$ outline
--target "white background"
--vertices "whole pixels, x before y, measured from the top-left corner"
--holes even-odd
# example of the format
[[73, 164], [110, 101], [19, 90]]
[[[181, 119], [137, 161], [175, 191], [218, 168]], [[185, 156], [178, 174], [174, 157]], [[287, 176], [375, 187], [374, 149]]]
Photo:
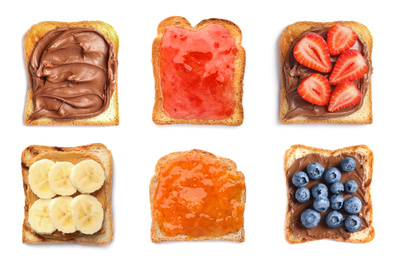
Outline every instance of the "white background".
[[[0, 211], [1, 234], [0, 239], [0, 255], [22, 259], [67, 259], [74, 257], [97, 259], [244, 259], [300, 259], [304, 257], [357, 259], [357, 257], [371, 258], [384, 251], [387, 257], [392, 257], [393, 211], [392, 189], [394, 181], [392, 148], [393, 144], [392, 109], [393, 86], [392, 9], [388, 7], [389, 1], [303, 1], [299, 0], [281, 1], [214, 1], [135, 1], [128, 4], [124, 1], [35, 1], [1, 3], [1, 59], [0, 63], [1, 93], [0, 110], [1, 116], [0, 155], [2, 167], [0, 192], [2, 207]], [[23, 36], [31, 25], [46, 20], [64, 21], [101, 20], [113, 25], [120, 38], [119, 63], [119, 85], [120, 125], [113, 127], [48, 127], [26, 126], [22, 123], [28, 82], [23, 55]], [[240, 127], [183, 125], [157, 126], [151, 120], [154, 97], [154, 83], [151, 64], [151, 45], [160, 21], [172, 15], [184, 16], [194, 25], [205, 18], [223, 18], [235, 22], [243, 31], [243, 44], [247, 56], [244, 83], [244, 97], [245, 121]], [[279, 102], [280, 74], [278, 52], [278, 39], [284, 28], [291, 23], [302, 21], [319, 21], [356, 20], [366, 25], [374, 36], [373, 56], [373, 124], [361, 126], [345, 125], [280, 125], [279, 120]], [[74, 146], [87, 144], [100, 141], [113, 152], [114, 168], [112, 197], [114, 217], [114, 240], [106, 247], [74, 245], [26, 245], [21, 242], [24, 200], [20, 162], [20, 157], [24, 148], [33, 144], [56, 146]], [[290, 246], [284, 239], [284, 227], [286, 204], [286, 190], [283, 166], [284, 151], [294, 144], [303, 144], [322, 148], [335, 149], [351, 145], [366, 144], [374, 151], [375, 159], [372, 195], [376, 236], [372, 242], [365, 244], [352, 244], [325, 240]], [[242, 243], [226, 242], [178, 242], [154, 244], [150, 240], [150, 213], [148, 188], [157, 160], [168, 153], [194, 148], [202, 149], [234, 160], [246, 177], [247, 197], [245, 216], [246, 241]]]

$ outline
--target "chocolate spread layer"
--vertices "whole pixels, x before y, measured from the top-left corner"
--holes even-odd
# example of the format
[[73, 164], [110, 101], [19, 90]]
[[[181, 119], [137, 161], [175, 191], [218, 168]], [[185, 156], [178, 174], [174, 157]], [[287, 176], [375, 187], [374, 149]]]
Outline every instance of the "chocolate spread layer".
[[73, 28], [58, 28], [49, 32], [42, 38], [38, 42], [32, 54], [30, 62], [30, 71], [33, 81], [33, 90], [34, 112], [29, 119], [34, 120], [44, 117], [48, 117], [61, 120], [87, 118], [93, 117], [99, 115], [109, 107], [110, 101], [116, 85], [118, 63], [115, 57], [115, 52], [112, 43], [100, 32], [93, 28], [71, 27]]
[[[296, 43], [305, 35], [310, 32], [316, 33], [323, 37], [326, 41], [329, 28], [313, 28], [300, 35], [292, 44], [286, 57], [283, 68], [286, 80], [286, 98], [290, 108], [284, 118], [289, 119], [299, 116], [307, 116], [313, 119], [323, 119], [347, 116], [357, 111], [362, 107], [364, 98], [368, 90], [370, 83], [372, 71], [372, 63], [370, 57], [369, 50], [367, 45], [360, 36], [357, 37], [357, 41], [351, 49], [357, 49], [363, 55], [368, 67], [367, 73], [360, 79], [353, 81], [361, 92], [361, 100], [357, 105], [339, 110], [335, 112], [328, 112], [328, 106], [321, 106], [315, 105], [303, 99], [297, 92], [298, 87], [303, 79], [314, 73], [318, 73], [324, 76], [328, 79], [330, 73], [322, 73], [309, 68], [300, 64], [294, 57], [294, 48]], [[336, 62], [339, 56], [335, 56], [331, 55], [331, 61], [334, 68]], [[332, 92], [335, 86], [331, 86]]]
[[[295, 234], [301, 239], [307, 241], [326, 238], [349, 238], [352, 233], [347, 231], [343, 223], [339, 228], [331, 228], [327, 226], [325, 219], [328, 213], [332, 211], [331, 207], [325, 212], [321, 213], [321, 221], [317, 227], [309, 229], [305, 228], [301, 222], [301, 215], [307, 208], [313, 208], [313, 200], [312, 195], [310, 200], [303, 204], [298, 202], [295, 198], [295, 193], [297, 189], [292, 182], [292, 176], [298, 171], [302, 171], [306, 172], [306, 166], [313, 162], [318, 162], [326, 169], [330, 167], [335, 167], [339, 168], [340, 162], [347, 157], [352, 157], [356, 162], [356, 167], [354, 171], [350, 172], [341, 172], [342, 174], [340, 182], [344, 183], [349, 180], [354, 180], [358, 185], [357, 193], [349, 194], [345, 192], [341, 194], [345, 200], [349, 197], [354, 196], [358, 197], [362, 203], [362, 210], [357, 214], [361, 220], [361, 226], [359, 230], [360, 231], [371, 226], [372, 222], [369, 218], [368, 214], [371, 214], [372, 206], [367, 194], [367, 191], [371, 185], [371, 181], [367, 179], [363, 166], [364, 159], [362, 155], [355, 153], [349, 153], [334, 157], [326, 157], [319, 154], [311, 154], [297, 160], [293, 164], [286, 173], [288, 192], [288, 204], [290, 215], [290, 227]], [[319, 183], [325, 183], [329, 189], [330, 185], [326, 183], [323, 178], [316, 180], [310, 179], [306, 188], [310, 189], [315, 185]], [[343, 219], [350, 215], [343, 208], [338, 211], [343, 215]]]

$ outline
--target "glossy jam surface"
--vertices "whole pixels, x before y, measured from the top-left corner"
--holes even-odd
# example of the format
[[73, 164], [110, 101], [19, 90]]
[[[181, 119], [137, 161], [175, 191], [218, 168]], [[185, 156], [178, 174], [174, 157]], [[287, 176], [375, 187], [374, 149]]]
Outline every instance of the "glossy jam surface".
[[235, 41], [223, 26], [216, 24], [212, 24], [200, 30], [196, 31], [190, 31], [179, 27], [171, 26], [167, 28], [162, 38], [160, 49], [160, 79], [163, 109], [170, 117], [186, 119], [224, 119], [230, 117], [233, 113], [235, 104], [234, 99], [234, 89], [233, 85], [234, 69], [234, 57], [238, 51]]
[[228, 173], [228, 170], [216, 160], [198, 155], [187, 154], [173, 161], [168, 162], [161, 170], [158, 177], [158, 184], [154, 200], [154, 214], [157, 221], [162, 232], [168, 236], [187, 235], [191, 237], [206, 236], [219, 236], [237, 232], [243, 225], [243, 217], [244, 207], [241, 202], [245, 188], [243, 177], [233, 175]]

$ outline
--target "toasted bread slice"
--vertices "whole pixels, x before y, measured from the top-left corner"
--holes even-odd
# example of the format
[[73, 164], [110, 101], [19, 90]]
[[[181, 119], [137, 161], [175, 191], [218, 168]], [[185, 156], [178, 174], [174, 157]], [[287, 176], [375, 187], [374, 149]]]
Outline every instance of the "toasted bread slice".
[[[363, 97], [361, 108], [351, 114], [345, 115], [340, 115], [336, 117], [310, 117], [304, 114], [299, 115], [295, 117], [289, 118], [285, 117], [289, 112], [290, 106], [287, 97], [287, 85], [286, 74], [284, 70], [287, 56], [297, 38], [305, 32], [311, 29], [318, 28], [328, 28], [337, 23], [350, 27], [356, 32], [357, 36], [364, 41], [368, 48], [368, 59], [372, 59], [373, 39], [371, 34], [367, 27], [357, 22], [353, 21], [318, 22], [303, 21], [301, 22], [297, 22], [286, 27], [282, 33], [279, 40], [279, 50], [282, 81], [281, 80], [280, 104], [280, 122], [284, 124], [323, 124], [327, 123], [338, 124], [371, 124], [373, 120], [372, 107], [372, 92], [370, 75], [363, 78], [368, 84], [366, 92]], [[370, 63], [369, 70], [372, 75], [372, 66]]]
[[[243, 82], [246, 56], [244, 48], [241, 45], [242, 37], [242, 33], [240, 29], [237, 25], [230, 21], [222, 19], [214, 19], [214, 18], [203, 20], [194, 27], [192, 27], [188, 20], [182, 17], [174, 16], [163, 20], [158, 26], [157, 31], [157, 37], [154, 39], [152, 47], [152, 61], [155, 84], [155, 100], [152, 117], [154, 123], [158, 125], [173, 124], [189, 124], [212, 125], [231, 125], [235, 126], [243, 124], [243, 108], [242, 104], [243, 88]], [[238, 51], [234, 58], [233, 64], [234, 66], [233, 87], [234, 88], [233, 101], [235, 105], [233, 113], [228, 118], [220, 119], [197, 119], [175, 118], [168, 115], [168, 113], [163, 110], [163, 99], [161, 89], [160, 66], [160, 50], [161, 40], [165, 32], [167, 27], [172, 26], [180, 27], [192, 31], [198, 31], [211, 24], [218, 24], [224, 27], [235, 41]]]
[[[73, 243], [97, 245], [106, 245], [112, 240], [113, 236], [112, 206], [111, 201], [112, 171], [112, 156], [111, 151], [106, 148], [103, 144], [97, 143], [75, 147], [54, 147], [34, 145], [28, 146], [22, 153], [21, 160], [23, 183], [25, 198], [25, 205], [24, 209], [25, 215], [22, 233], [22, 242], [28, 244], [69, 243]], [[100, 163], [104, 170], [105, 178], [104, 184], [97, 193], [92, 193], [93, 196], [102, 196], [105, 202], [103, 206], [104, 210], [104, 218], [102, 228], [96, 233], [91, 235], [73, 234], [69, 237], [60, 235], [58, 236], [50, 236], [40, 235], [33, 231], [28, 223], [29, 211], [30, 207], [37, 198], [32, 194], [28, 180], [29, 168], [34, 162], [46, 158], [56, 159], [60, 161], [72, 161], [74, 164], [85, 159], [92, 159]], [[78, 194], [76, 192], [72, 197]]]
[[[159, 159], [155, 168], [155, 174], [151, 180], [149, 189], [151, 210], [152, 214], [151, 233], [151, 240], [155, 243], [160, 243], [166, 241], [185, 241], [220, 240], [242, 242], [245, 240], [245, 233], [243, 221], [240, 229], [234, 232], [224, 235], [208, 235], [190, 236], [186, 234], [180, 234], [173, 236], [166, 235], [160, 228], [160, 224], [155, 217], [154, 211], [155, 209], [155, 198], [157, 189], [161, 176], [161, 171], [165, 168], [167, 164], [185, 155], [193, 155], [200, 156], [212, 159], [225, 167], [227, 172], [238, 180], [241, 184], [244, 183], [244, 177], [243, 173], [237, 170], [237, 165], [232, 160], [225, 158], [216, 156], [208, 152], [195, 149], [188, 151], [171, 153]], [[243, 218], [243, 212], [246, 200], [246, 189], [244, 185], [239, 200], [242, 206], [242, 220]]]
[[[369, 242], [375, 237], [375, 231], [372, 225], [373, 217], [372, 202], [371, 198], [370, 187], [372, 180], [374, 159], [373, 152], [365, 145], [352, 146], [332, 151], [333, 150], [322, 149], [300, 145], [293, 145], [286, 151], [284, 161], [284, 167], [286, 179], [288, 201], [285, 225], [285, 238], [289, 243], [294, 244], [323, 239], [331, 239], [344, 242], [364, 243]], [[355, 171], [360, 174], [361, 184], [357, 187], [362, 191], [358, 191], [355, 196], [359, 196], [358, 193], [364, 193], [363, 200], [365, 204], [359, 214], [363, 223], [359, 231], [355, 232], [347, 232], [343, 223], [340, 231], [332, 237], [326, 234], [314, 234], [319, 231], [310, 231], [303, 227], [300, 220], [292, 218], [297, 214], [296, 210], [292, 206], [296, 201], [292, 194], [294, 194], [295, 186], [291, 183], [292, 171], [306, 170], [303, 167], [313, 161], [308, 161], [308, 156], [315, 158], [322, 157], [326, 162], [327, 166], [339, 166], [334, 163], [343, 158], [349, 156], [357, 158], [357, 165]], [[319, 226], [329, 232], [329, 228], [325, 225], [324, 212], [322, 215]], [[302, 207], [304, 211], [313, 201], [312, 197], [309, 202], [304, 203]], [[315, 184], [312, 179], [306, 187], [309, 188]], [[342, 193], [344, 199], [355, 194], [350, 194]], [[342, 172], [342, 176], [341, 183], [346, 175], [352, 173]], [[342, 208], [340, 212], [344, 214], [344, 220], [347, 213], [345, 213]], [[316, 180], [315, 182], [321, 182]]]
[[112, 72], [116, 80], [115, 86], [108, 108], [100, 114], [89, 118], [65, 119], [56, 119], [49, 117], [44, 117], [34, 120], [30, 118], [34, 111], [35, 107], [33, 98], [34, 92], [34, 84], [32, 76], [30, 72], [30, 65], [31, 57], [36, 46], [40, 39], [44, 37], [49, 32], [58, 28], [74, 28], [72, 27], [94, 28], [103, 34], [112, 44], [114, 48], [116, 67], [117, 67], [118, 59], [119, 39], [117, 34], [113, 27], [106, 23], [99, 21], [62, 22], [52, 21], [45, 21], [32, 26], [25, 35], [24, 40], [24, 55], [27, 72], [29, 79], [29, 87], [27, 93], [24, 117], [24, 121], [26, 125], [97, 125], [104, 126], [119, 125], [118, 85], [117, 80], [117, 68]]

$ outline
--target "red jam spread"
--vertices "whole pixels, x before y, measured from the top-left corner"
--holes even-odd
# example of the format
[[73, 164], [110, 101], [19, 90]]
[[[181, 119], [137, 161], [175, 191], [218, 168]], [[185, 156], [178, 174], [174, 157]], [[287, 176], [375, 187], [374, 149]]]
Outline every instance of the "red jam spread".
[[167, 163], [161, 170], [158, 177], [158, 183], [154, 200], [154, 215], [162, 232], [168, 236], [186, 235], [190, 237], [209, 236], [220, 236], [230, 234], [239, 231], [243, 225], [243, 221], [244, 203], [241, 202], [245, 195], [245, 185], [243, 176], [231, 174], [226, 166], [222, 164], [217, 160], [206, 156], [193, 154], [187, 154]]
[[233, 113], [235, 107], [233, 82], [234, 72], [234, 57], [238, 51], [235, 41], [224, 27], [218, 24], [211, 24], [200, 30], [196, 31], [192, 31], [174, 26], [168, 26], [162, 37], [160, 49], [160, 69], [162, 104], [162, 108], [170, 117], [182, 119], [224, 119], [230, 117]]

